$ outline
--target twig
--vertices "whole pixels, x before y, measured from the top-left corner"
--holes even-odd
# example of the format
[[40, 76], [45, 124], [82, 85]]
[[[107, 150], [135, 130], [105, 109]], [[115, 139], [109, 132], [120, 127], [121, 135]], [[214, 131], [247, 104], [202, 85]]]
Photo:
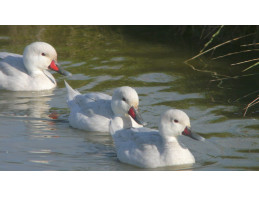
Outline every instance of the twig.
[[259, 43], [253, 43], [249, 44], [239, 45], [242, 47], [251, 46], [255, 45], [259, 45]]
[[245, 61], [232, 64], [230, 65], [232, 66], [241, 64], [253, 61], [255, 61], [259, 60], [259, 58], [255, 58], [257, 59], [253, 59]]
[[205, 49], [214, 39], [220, 32], [221, 30], [224, 26], [225, 25], [221, 25], [217, 32], [213, 34], [210, 40], [205, 44], [203, 48], [200, 52], [201, 54]]
[[255, 90], [257, 91], [250, 92], [250, 93], [243, 96], [239, 98], [232, 102], [236, 102], [242, 99], [254, 94], [258, 92], [259, 92], [259, 90]]
[[229, 77], [217, 79], [211, 80], [209, 81], [219, 81], [227, 79], [235, 79], [243, 77], [251, 76], [259, 74], [259, 73], [254, 73], [256, 74], [252, 74], [237, 76]]
[[259, 51], [259, 49], [253, 49], [249, 50], [244, 50], [242, 51], [229, 53], [225, 55], [219, 56], [211, 59], [213, 60], [222, 58], [227, 56], [234, 55], [236, 54], [249, 52], [254, 51]]
[[206, 27], [208, 29], [210, 28], [207, 26], [208, 27], [204, 26], [200, 37], [200, 41], [202, 38], [204, 40], [205, 39], [211, 34], [218, 28], [218, 26], [216, 27], [212, 27], [212, 30], [208, 32], [204, 37], [203, 34], [205, 34], [206, 29], [205, 31]]
[[256, 63], [243, 70], [242, 72], [244, 72], [252, 68], [257, 65], [259, 65], [259, 62]]
[[207, 70], [203, 70], [195, 68], [193, 65], [187, 62], [183, 62], [192, 68], [193, 70], [201, 72], [211, 73], [216, 76], [217, 75], [219, 75], [215, 72]]
[[[245, 117], [246, 113], [249, 107], [253, 106], [254, 105], [256, 104], [259, 103], [259, 101], [257, 101], [259, 99], [259, 96], [247, 105], [245, 109], [245, 112], [244, 112], [243, 117]], [[257, 102], [256, 101], [257, 101]]]
[[229, 43], [240, 39], [246, 37], [250, 36], [255, 34], [256, 33], [253, 33], [243, 36], [235, 38], [231, 40], [229, 40], [225, 42], [215, 46], [201, 53], [200, 53], [197, 55], [185, 61], [185, 63], [188, 62], [189, 62], [189, 61], [201, 56], [202, 55], [209, 52], [210, 51], [211, 51], [219, 47]]

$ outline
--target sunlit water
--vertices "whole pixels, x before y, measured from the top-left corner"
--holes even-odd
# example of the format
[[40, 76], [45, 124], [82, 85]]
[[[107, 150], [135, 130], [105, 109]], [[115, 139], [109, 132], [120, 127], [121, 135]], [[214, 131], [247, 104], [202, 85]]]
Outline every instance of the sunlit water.
[[184, 48], [146, 42], [126, 37], [119, 33], [110, 32], [109, 28], [105, 32], [102, 28], [58, 27], [0, 27], [0, 51], [7, 51], [21, 54], [26, 45], [37, 40], [45, 41], [53, 45], [57, 50], [59, 63], [74, 76], [66, 77], [54, 74], [59, 86], [54, 90], [42, 92], [17, 92], [1, 91], [0, 96], [0, 170], [143, 170], [119, 162], [116, 157], [116, 153], [111, 137], [108, 133], [88, 132], [71, 128], [68, 123], [69, 110], [66, 103], [66, 91], [64, 84], [64, 79], [74, 88], [83, 93], [98, 91], [111, 95], [115, 87], [126, 85], [134, 87], [138, 92], [140, 99], [140, 111], [144, 120], [148, 123], [148, 127], [157, 128], [160, 114], [169, 108], [176, 108], [184, 110], [190, 117], [193, 130], [206, 138], [206, 142], [198, 142], [180, 135], [180, 137], [190, 149], [196, 159], [196, 164], [189, 166], [166, 167], [150, 170], [258, 170], [258, 154], [259, 150], [258, 139], [258, 119], [250, 116], [243, 118], [239, 108], [235, 105], [230, 104], [224, 100], [225, 90], [213, 85], [208, 91], [208, 85], [211, 75], [195, 71], [182, 62], [188, 58]]

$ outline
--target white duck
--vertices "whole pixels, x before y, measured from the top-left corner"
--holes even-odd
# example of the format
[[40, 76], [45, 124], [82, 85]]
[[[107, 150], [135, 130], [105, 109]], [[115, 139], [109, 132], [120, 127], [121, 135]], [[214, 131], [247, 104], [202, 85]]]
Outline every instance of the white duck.
[[161, 115], [159, 129], [159, 133], [158, 131], [143, 127], [144, 128], [129, 128], [126, 120], [122, 117], [116, 117], [111, 120], [110, 128], [110, 132], [113, 138], [115, 145], [118, 158], [121, 162], [144, 168], [153, 168], [167, 166], [178, 165], [191, 164], [195, 163], [195, 159], [191, 152], [177, 141], [177, 136], [181, 135], [185, 135], [190, 137], [194, 139], [203, 141], [204, 138], [190, 131], [190, 121], [188, 116], [183, 111], [175, 109], [170, 109]]
[[69, 123], [72, 127], [88, 131], [109, 132], [109, 125], [110, 121], [115, 115], [124, 117], [128, 122], [129, 125], [133, 127], [141, 127], [144, 123], [137, 110], [138, 110], [139, 100], [137, 92], [131, 87], [125, 86], [115, 89], [112, 97], [106, 94], [100, 93], [93, 93], [81, 94], [77, 91], [71, 88], [65, 80], [65, 84], [68, 92], [67, 97], [67, 102], [70, 109]]
[[22, 55], [4, 52], [0, 52], [0, 89], [4, 89], [14, 91], [34, 91], [47, 90], [56, 87], [56, 82], [54, 78], [51, 73], [46, 70], [50, 69], [65, 75], [70, 75], [70, 73], [64, 70], [57, 66], [57, 55], [56, 51], [50, 44], [43, 42], [33, 42], [24, 49], [23, 57]]

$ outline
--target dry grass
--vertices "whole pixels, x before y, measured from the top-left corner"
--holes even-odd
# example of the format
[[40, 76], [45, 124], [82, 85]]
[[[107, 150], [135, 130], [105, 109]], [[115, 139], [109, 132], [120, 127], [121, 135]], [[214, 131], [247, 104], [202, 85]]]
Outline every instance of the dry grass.
[[[197, 71], [204, 72], [210, 72], [216, 79], [210, 81], [218, 81], [222, 82], [223, 80], [240, 78], [247, 77], [259, 74], [259, 73], [254, 73], [250, 74], [242, 75], [229, 76], [219, 77], [220, 75], [218, 73], [211, 71], [195, 68], [191, 62], [192, 61], [198, 58], [200, 58], [204, 55], [219, 49], [220, 47], [236, 43], [236, 41], [240, 41], [242, 40], [245, 42], [248, 37], [253, 38], [258, 38], [258, 33], [259, 28], [258, 26], [256, 32], [252, 33], [249, 33], [245, 35], [240, 35], [236, 37], [220, 43], [206, 50], [205, 49], [214, 42], [215, 38], [219, 37], [220, 34], [223, 34], [224, 28], [224, 26], [219, 26], [217, 30], [211, 37], [209, 41], [205, 43], [204, 47], [202, 49], [198, 54], [187, 60], [184, 62], [188, 65], [193, 69]], [[254, 42], [254, 43], [243, 44], [239, 45], [240, 49], [246, 47], [254, 47], [254, 48], [243, 49], [239, 51], [233, 51], [235, 52], [230, 51], [225, 54], [216, 57], [212, 57], [211, 60], [214, 60], [231, 57], [235, 55], [239, 55], [240, 58], [241, 56], [240, 55], [245, 54], [246, 54], [244, 57], [248, 58], [250, 54], [254, 52], [259, 51], [259, 49], [255, 48], [255, 47], [259, 45], [259, 43]], [[242, 70], [242, 72], [245, 72], [259, 65], [259, 60], [258, 55], [257, 57], [249, 59], [245, 59], [241, 61], [229, 64], [232, 66], [244, 64], [246, 65], [248, 64], [245, 69]], [[243, 115], [244, 116], [245, 116], [249, 108], [259, 103], [259, 94], [257, 97], [248, 104], [246, 106], [244, 109], [245, 111]], [[256, 62], [252, 64], [249, 64], [253, 62]]]
[[259, 94], [256, 99], [255, 99], [247, 105], [244, 109], [245, 111], [243, 115], [245, 117], [246, 114], [248, 109], [253, 106], [259, 103]]

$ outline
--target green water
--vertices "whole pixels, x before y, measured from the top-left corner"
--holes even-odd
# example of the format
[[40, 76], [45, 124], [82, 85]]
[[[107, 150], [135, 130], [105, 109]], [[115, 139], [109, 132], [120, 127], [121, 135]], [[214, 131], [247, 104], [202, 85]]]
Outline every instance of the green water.
[[[169, 108], [176, 108], [184, 110], [189, 116], [191, 120], [192, 129], [207, 139], [206, 142], [198, 142], [182, 137], [190, 148], [196, 159], [196, 164], [190, 167], [183, 166], [160, 168], [154, 170], [180, 170], [184, 169], [199, 170], [258, 170], [258, 146], [258, 108], [255, 107], [248, 111], [248, 116], [243, 117], [243, 108], [249, 100], [248, 98], [238, 99], [254, 90], [255, 85], [248, 84], [256, 79], [253, 77], [246, 81], [234, 80], [227, 80], [222, 83], [210, 81], [214, 79], [210, 72], [198, 72], [182, 62], [194, 55], [197, 47], [191, 42], [182, 37], [174, 40], [169, 38], [170, 34], [161, 34], [165, 29], [157, 27], [153, 30], [149, 27], [55, 26], [0, 26], [0, 51], [4, 51], [21, 54], [25, 46], [34, 41], [45, 41], [54, 46], [58, 54], [58, 61], [62, 67], [74, 74], [69, 77], [64, 77], [54, 73], [58, 86], [55, 90], [37, 93], [22, 93], [1, 91], [0, 96], [0, 170], [141, 170], [134, 167], [120, 163], [116, 158], [116, 154], [111, 137], [107, 134], [87, 132], [71, 128], [67, 120], [69, 113], [66, 103], [66, 91], [63, 80], [65, 79], [72, 87], [77, 89], [82, 93], [97, 91], [103, 92], [111, 95], [115, 87], [126, 85], [134, 87], [138, 92], [140, 99], [140, 111], [144, 119], [148, 123], [148, 127], [157, 128], [159, 117], [162, 112]], [[210, 70], [214, 69], [228, 76], [233, 71], [228, 68], [228, 62], [220, 61], [215, 61], [202, 68]], [[52, 112], [59, 115], [59, 119], [53, 120], [49, 116]]]

